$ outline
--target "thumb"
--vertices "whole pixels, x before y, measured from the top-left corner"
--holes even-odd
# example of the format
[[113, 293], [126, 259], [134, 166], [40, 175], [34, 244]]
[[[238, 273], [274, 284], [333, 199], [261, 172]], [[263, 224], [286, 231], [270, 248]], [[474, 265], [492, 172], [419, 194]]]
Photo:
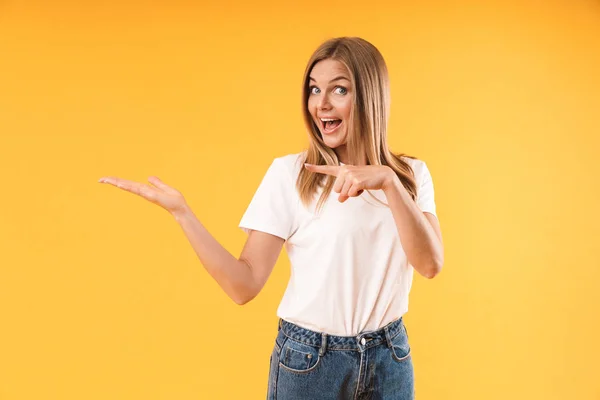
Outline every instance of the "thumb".
[[148, 181], [157, 187], [163, 190], [166, 190], [171, 189], [168, 185], [161, 181], [158, 177], [152, 176], [151, 175], [148, 179]]

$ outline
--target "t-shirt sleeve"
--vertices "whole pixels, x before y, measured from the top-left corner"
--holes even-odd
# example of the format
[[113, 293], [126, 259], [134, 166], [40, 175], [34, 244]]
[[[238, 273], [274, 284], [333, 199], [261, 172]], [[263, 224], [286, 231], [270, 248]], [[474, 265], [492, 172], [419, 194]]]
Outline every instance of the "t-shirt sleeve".
[[287, 240], [291, 235], [294, 218], [295, 202], [295, 185], [291, 174], [287, 169], [282, 159], [274, 159], [267, 171], [252, 199], [238, 226], [245, 232], [249, 234], [251, 230], [257, 230], [277, 236]]
[[434, 188], [432, 178], [429, 170], [425, 162], [421, 160], [420, 176], [417, 180], [418, 189], [417, 192], [417, 204], [422, 211], [431, 213], [437, 216], [436, 210], [436, 206], [434, 196]]

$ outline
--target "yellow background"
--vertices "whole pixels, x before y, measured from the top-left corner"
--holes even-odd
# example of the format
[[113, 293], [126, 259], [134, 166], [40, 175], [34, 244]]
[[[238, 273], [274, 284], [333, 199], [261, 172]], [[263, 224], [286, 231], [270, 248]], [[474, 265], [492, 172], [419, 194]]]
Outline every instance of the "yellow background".
[[314, 1], [285, 5], [279, 2], [189, 2], [175, 1], [36, 2], [4, 0], [0, 8], [0, 399], [264, 399], [270, 355], [277, 326], [276, 310], [289, 278], [289, 262], [283, 252], [266, 287], [256, 299], [242, 308], [234, 304], [204, 270], [176, 222], [164, 210], [136, 196], [96, 182], [101, 176], [112, 175], [143, 182], [153, 174], [183, 192], [201, 222], [237, 258], [246, 238], [237, 224], [273, 157], [301, 151], [307, 143], [299, 107], [301, 76], [310, 54], [324, 39], [344, 35], [365, 37], [379, 48], [388, 63], [392, 84], [391, 149], [424, 158], [432, 172], [446, 249], [444, 272], [431, 281], [416, 275], [406, 320], [413, 352], [417, 399], [600, 399], [600, 292], [599, 231], [600, 67], [600, 2], [591, 0], [519, 1]]

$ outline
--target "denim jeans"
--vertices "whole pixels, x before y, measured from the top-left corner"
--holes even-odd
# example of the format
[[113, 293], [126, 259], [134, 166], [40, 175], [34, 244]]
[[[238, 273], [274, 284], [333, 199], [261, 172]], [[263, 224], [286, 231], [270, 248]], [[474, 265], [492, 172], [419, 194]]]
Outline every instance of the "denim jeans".
[[376, 400], [380, 399], [409, 400], [414, 399], [414, 372], [407, 332], [402, 317], [375, 331], [363, 332], [355, 336], [335, 336], [306, 329], [280, 318], [278, 331], [270, 361], [267, 400], [323, 400], [327, 399], [344, 400]]

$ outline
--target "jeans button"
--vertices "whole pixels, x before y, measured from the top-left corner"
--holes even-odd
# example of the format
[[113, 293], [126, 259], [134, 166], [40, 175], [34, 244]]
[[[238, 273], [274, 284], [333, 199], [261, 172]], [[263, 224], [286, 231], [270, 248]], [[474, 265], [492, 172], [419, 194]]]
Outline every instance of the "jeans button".
[[365, 345], [366, 341], [367, 340], [363, 337], [361, 340], [361, 344], [364, 345]]

